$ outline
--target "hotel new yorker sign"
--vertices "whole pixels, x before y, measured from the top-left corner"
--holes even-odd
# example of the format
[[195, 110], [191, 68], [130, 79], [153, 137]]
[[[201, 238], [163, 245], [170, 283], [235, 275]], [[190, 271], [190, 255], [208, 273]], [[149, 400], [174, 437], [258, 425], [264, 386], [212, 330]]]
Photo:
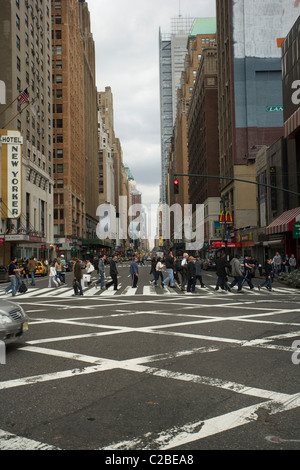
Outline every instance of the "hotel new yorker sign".
[[23, 138], [21, 133], [16, 130], [10, 130], [0, 129], [1, 155], [1, 215], [2, 219], [16, 219], [20, 217], [22, 213], [22, 150]]

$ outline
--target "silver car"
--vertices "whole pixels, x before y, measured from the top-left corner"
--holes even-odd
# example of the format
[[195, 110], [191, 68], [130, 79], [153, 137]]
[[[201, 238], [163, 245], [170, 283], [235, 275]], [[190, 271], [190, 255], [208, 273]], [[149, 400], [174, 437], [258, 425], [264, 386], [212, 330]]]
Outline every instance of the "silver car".
[[28, 330], [28, 325], [29, 319], [22, 307], [14, 302], [2, 300], [0, 300], [0, 340], [6, 343], [11, 343], [16, 341], [22, 337], [23, 333]]

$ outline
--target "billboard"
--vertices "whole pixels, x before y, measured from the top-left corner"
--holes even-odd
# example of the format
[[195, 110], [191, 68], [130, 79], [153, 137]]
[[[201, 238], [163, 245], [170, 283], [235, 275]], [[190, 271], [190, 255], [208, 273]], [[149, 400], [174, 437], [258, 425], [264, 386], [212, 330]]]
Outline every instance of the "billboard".
[[[300, 13], [300, 5], [299, 1], [291, 0], [236, 0], [233, 2], [233, 30], [234, 52], [234, 58], [254, 57], [259, 58], [277, 58], [281, 59], [281, 47], [282, 39], [286, 37]], [[274, 103], [277, 105], [282, 103]]]
[[1, 157], [1, 196], [2, 200], [1, 209], [1, 215], [2, 219], [18, 219], [22, 214], [22, 150], [23, 138], [21, 132], [14, 130], [10, 130], [0, 129]]

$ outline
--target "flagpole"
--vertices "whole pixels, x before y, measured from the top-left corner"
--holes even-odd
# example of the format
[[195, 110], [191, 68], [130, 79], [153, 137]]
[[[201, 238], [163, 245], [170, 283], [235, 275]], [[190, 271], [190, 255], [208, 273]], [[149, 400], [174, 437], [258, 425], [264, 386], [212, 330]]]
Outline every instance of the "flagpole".
[[35, 99], [34, 99], [30, 102], [28, 102], [26, 106], [20, 111], [9, 121], [3, 126], [3, 129], [9, 125], [16, 117], [17, 119], [17, 116], [23, 113], [23, 112], [29, 105], [34, 103]]
[[17, 101], [21, 94], [20, 92], [16, 99], [13, 100], [5, 109], [0, 112], [0, 116], [9, 108], [16, 102], [14, 101]]

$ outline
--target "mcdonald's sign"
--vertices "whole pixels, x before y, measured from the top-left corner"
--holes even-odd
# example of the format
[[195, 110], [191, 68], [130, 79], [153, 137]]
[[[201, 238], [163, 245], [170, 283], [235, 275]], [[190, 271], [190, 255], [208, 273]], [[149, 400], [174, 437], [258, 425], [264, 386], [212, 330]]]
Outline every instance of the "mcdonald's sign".
[[233, 219], [232, 215], [230, 211], [227, 211], [225, 215], [225, 213], [223, 210], [222, 213], [220, 215], [219, 220], [220, 224], [234, 225], [233, 224]]

